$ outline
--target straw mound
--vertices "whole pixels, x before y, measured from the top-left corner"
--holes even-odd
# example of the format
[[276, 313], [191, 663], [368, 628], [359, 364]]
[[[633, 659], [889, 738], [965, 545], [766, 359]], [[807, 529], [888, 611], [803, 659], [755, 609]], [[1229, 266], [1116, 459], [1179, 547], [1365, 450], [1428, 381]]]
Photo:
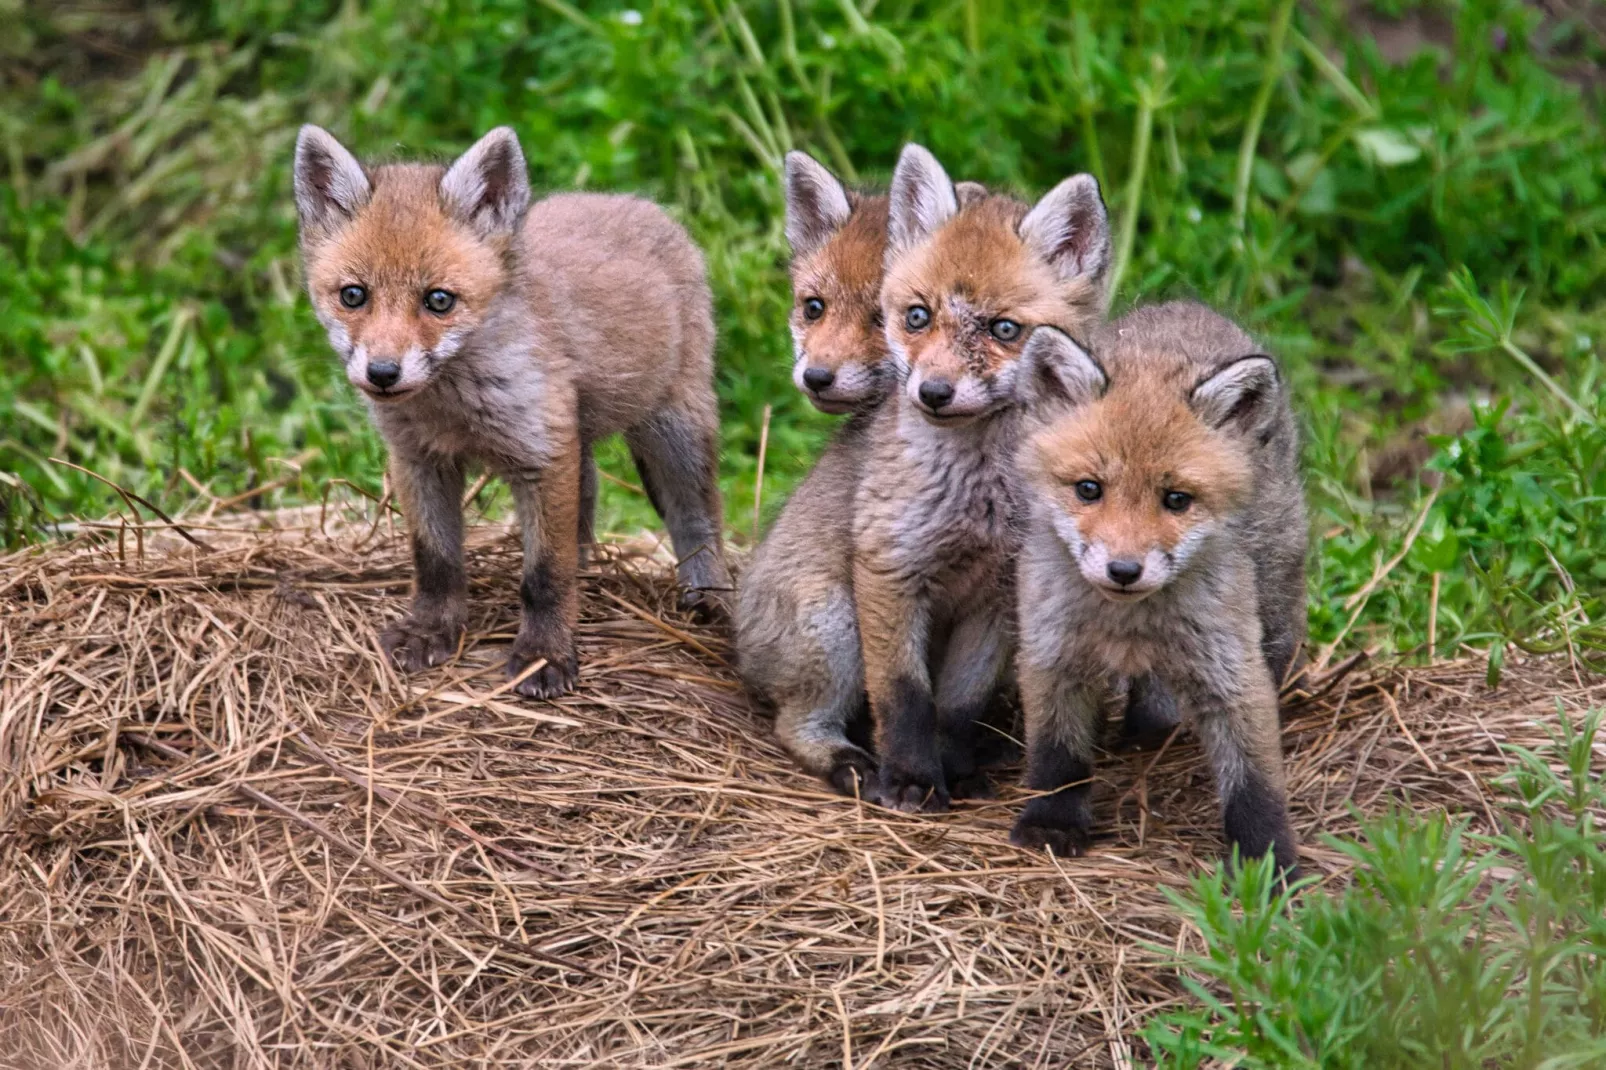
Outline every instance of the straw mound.
[[[399, 680], [378, 654], [376, 628], [403, 608], [408, 576], [402, 539], [355, 528], [327, 537], [309, 529], [203, 533], [205, 549], [156, 534], [93, 537], [0, 561], [0, 1062], [14, 1067], [316, 1067], [564, 1065], [1130, 1066], [1136, 1023], [1183, 991], [1147, 943], [1196, 947], [1160, 894], [1215, 861], [1221, 848], [1214, 795], [1190, 737], [1164, 752], [1110, 757], [1095, 802], [1108, 834], [1090, 857], [1061, 863], [1010, 848], [1005, 835], [1020, 792], [941, 817], [900, 817], [826, 794], [791, 767], [723, 665], [724, 640], [677, 617], [661, 567], [617, 552], [586, 578], [580, 692], [542, 704], [496, 694], [516, 606], [516, 543], [501, 529], [481, 529], [472, 553], [474, 640], [459, 663], [421, 678]], [[1483, 687], [1481, 664], [1328, 680], [1328, 692], [1295, 704], [1286, 732], [1296, 821], [1310, 870], [1342, 878], [1343, 857], [1316, 844], [1316, 833], [1349, 830], [1346, 802], [1372, 812], [1394, 800], [1485, 815], [1485, 781], [1502, 767], [1495, 741], [1537, 741], [1559, 695], [1571, 708], [1606, 701], [1606, 685], [1580, 682], [1563, 664], [1515, 665], [1498, 693]]]

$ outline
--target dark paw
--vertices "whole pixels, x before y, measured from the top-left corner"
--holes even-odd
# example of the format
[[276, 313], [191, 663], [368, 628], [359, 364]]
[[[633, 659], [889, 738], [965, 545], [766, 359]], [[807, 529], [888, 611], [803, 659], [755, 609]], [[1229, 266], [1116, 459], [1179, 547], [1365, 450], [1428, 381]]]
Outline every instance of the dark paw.
[[1031, 849], [1047, 849], [1057, 858], [1080, 857], [1086, 853], [1091, 837], [1088, 829], [1079, 826], [1050, 822], [1026, 812], [1017, 819], [1010, 833], [1010, 842], [1016, 846]]
[[457, 652], [463, 632], [462, 627], [437, 619], [409, 616], [393, 623], [383, 630], [380, 637], [381, 647], [401, 671], [411, 673], [449, 661]]
[[883, 807], [908, 813], [925, 812], [942, 812], [949, 808], [950, 796], [941, 774], [926, 774], [894, 769], [883, 766], [877, 777], [874, 800]]
[[731, 614], [722, 592], [709, 588], [684, 588], [678, 598], [678, 607], [699, 623], [706, 624], [724, 623], [730, 620]]
[[950, 796], [954, 799], [991, 799], [995, 795], [993, 783], [987, 774], [978, 770], [972, 773], [949, 776], [948, 783]]
[[546, 664], [532, 672], [516, 685], [513, 690], [521, 696], [540, 699], [556, 697], [572, 689], [578, 676], [578, 663], [576, 654], [572, 650], [566, 654], [525, 654], [515, 651], [509, 658], [507, 672], [510, 679], [518, 677], [532, 662], [545, 659]]
[[873, 793], [876, 781], [876, 767], [869, 755], [861, 751], [843, 752], [837, 756], [836, 763], [827, 778], [834, 790], [843, 795], [855, 798], [869, 798]]

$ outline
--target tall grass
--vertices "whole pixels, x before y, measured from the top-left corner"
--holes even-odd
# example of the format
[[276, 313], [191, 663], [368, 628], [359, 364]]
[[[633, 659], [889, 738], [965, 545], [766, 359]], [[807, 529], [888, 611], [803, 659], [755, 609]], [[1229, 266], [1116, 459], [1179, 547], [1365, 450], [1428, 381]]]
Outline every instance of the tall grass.
[[[1318, 547], [1312, 574], [1313, 642], [1424, 654], [1430, 632], [1438, 654], [1564, 644], [1600, 656], [1606, 534], [1599, 338], [1606, 333], [1606, 148], [1590, 74], [1606, 54], [1584, 8], [1490, 0], [1431, 4], [1192, 0], [1055, 4], [829, 0], [594, 2], [467, 0], [436, 4], [247, 0], [230, 4], [22, 5], [0, 0], [9, 31], [0, 47], [0, 129], [6, 179], [0, 200], [0, 526], [7, 541], [44, 536], [56, 522], [126, 507], [101, 484], [49, 459], [72, 460], [174, 509], [276, 483], [252, 505], [303, 501], [334, 475], [377, 489], [383, 451], [333, 365], [299, 288], [288, 165], [296, 125], [319, 121], [367, 155], [451, 155], [496, 122], [519, 129], [538, 186], [636, 190], [669, 203], [708, 251], [720, 318], [725, 488], [735, 531], [750, 517], [761, 412], [772, 405], [764, 506], [771, 514], [832, 427], [798, 399], [788, 380], [779, 158], [799, 146], [863, 183], [882, 180], [906, 138], [927, 143], [955, 173], [1035, 195], [1069, 172], [1092, 171], [1110, 198], [1122, 253], [1119, 304], [1191, 293], [1238, 315], [1286, 360], [1299, 390]], [[652, 521], [642, 501], [607, 485], [602, 526], [621, 530]], [[602, 462], [628, 476], [622, 450]]]

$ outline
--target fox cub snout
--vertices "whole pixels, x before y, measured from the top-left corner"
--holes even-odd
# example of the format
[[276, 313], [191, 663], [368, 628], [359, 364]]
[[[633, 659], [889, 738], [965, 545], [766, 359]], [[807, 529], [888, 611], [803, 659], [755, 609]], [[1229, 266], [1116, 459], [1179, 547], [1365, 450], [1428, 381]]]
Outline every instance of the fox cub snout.
[[1273, 851], [1283, 869], [1295, 868], [1296, 850], [1287, 815], [1276, 694], [1304, 636], [1306, 520], [1296, 461], [1297, 441], [1287, 388], [1274, 363], [1234, 324], [1199, 304], [1173, 303], [1139, 310], [1093, 333], [1088, 350], [1057, 330], [1038, 330], [1027, 348], [1037, 420], [1019, 455], [1032, 515], [1019, 566], [1020, 676], [1028, 730], [1028, 788], [1048, 793], [1031, 800], [1015, 825], [1014, 841], [1074, 855], [1086, 848], [1091, 824], [1088, 787], [1102, 695], [1117, 676], [1151, 672], [1194, 720], [1215, 773], [1229, 842], [1247, 856]]

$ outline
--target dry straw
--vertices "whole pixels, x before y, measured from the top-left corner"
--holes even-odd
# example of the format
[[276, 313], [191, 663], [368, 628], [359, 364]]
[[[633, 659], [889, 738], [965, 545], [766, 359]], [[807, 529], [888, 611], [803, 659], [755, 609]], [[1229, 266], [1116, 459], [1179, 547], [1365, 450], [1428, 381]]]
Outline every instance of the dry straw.
[[[420, 678], [399, 679], [380, 656], [376, 630], [403, 607], [408, 574], [403, 543], [374, 521], [326, 525], [316, 509], [196, 528], [197, 546], [165, 530], [86, 530], [72, 541], [0, 560], [0, 1061], [5, 1067], [776, 1066], [1129, 1066], [1143, 1057], [1132, 1036], [1142, 1017], [1185, 998], [1172, 970], [1144, 945], [1198, 948], [1160, 894], [1213, 863], [1221, 849], [1214, 795], [1192, 737], [1179, 737], [1161, 754], [1114, 755], [1102, 765], [1096, 802], [1105, 833], [1091, 857], [1061, 862], [1010, 848], [1005, 835], [1020, 792], [938, 817], [903, 817], [828, 795], [790, 766], [726, 669], [726, 637], [677, 617], [660, 565], [615, 548], [586, 576], [580, 691], [557, 702], [527, 702], [502, 691], [501, 649], [515, 624], [516, 543], [503, 528], [479, 528], [471, 556], [473, 631], [461, 661]], [[1538, 742], [1558, 696], [1573, 711], [1606, 695], [1559, 662], [1511, 666], [1498, 693], [1484, 688], [1481, 664], [1455, 663], [1409, 672], [1329, 672], [1316, 696], [1294, 700], [1286, 732], [1294, 813], [1309, 870], [1342, 881], [1345, 860], [1316, 837], [1353, 828], [1346, 803], [1370, 813], [1397, 799], [1489, 819], [1488, 779], [1503, 767], [1498, 742]]]

